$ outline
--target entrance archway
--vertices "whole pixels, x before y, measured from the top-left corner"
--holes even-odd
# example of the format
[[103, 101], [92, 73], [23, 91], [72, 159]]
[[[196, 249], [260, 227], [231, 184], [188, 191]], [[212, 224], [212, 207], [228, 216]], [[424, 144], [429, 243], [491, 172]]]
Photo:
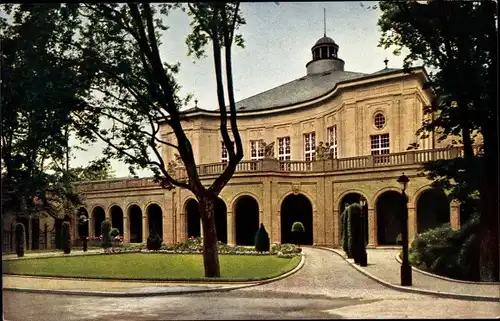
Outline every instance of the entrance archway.
[[255, 235], [259, 227], [259, 209], [257, 201], [253, 197], [249, 196], [242, 196], [236, 203], [234, 211], [235, 219], [236, 241], [236, 245], [255, 245]]
[[137, 205], [134, 204], [129, 207], [128, 211], [128, 215], [130, 227], [130, 242], [133, 243], [143, 243], [142, 226], [143, 222], [142, 217], [142, 212], [141, 208]]
[[123, 217], [124, 217], [122, 209], [117, 205], [115, 205], [110, 209], [111, 215], [111, 223], [113, 228], [117, 228], [119, 231], [121, 236], [123, 236], [124, 227], [123, 222]]
[[216, 223], [215, 221], [217, 237], [218, 241], [222, 242], [227, 244], [227, 209], [226, 205], [222, 199], [218, 198], [217, 198], [214, 209], [215, 213], [215, 217]]
[[201, 223], [198, 202], [194, 199], [189, 199], [185, 205], [185, 211], [187, 227], [187, 238], [194, 237], [201, 237]]
[[380, 195], [376, 202], [377, 228], [377, 239], [379, 245], [397, 245], [397, 237], [401, 232], [401, 225], [404, 213], [404, 203], [400, 192], [392, 191], [387, 191]]
[[450, 222], [450, 208], [448, 198], [443, 191], [435, 188], [431, 188], [421, 193], [416, 204], [417, 220], [417, 233], [422, 233], [429, 229], [440, 227], [442, 224]]
[[[341, 215], [347, 206], [355, 203], [360, 204], [361, 198], [363, 197], [361, 194], [357, 193], [348, 193], [341, 199], [339, 211], [339, 215]], [[364, 222], [363, 220], [364, 234], [365, 232], [364, 238], [366, 242], [367, 244], [369, 240], [369, 228], [368, 223], [369, 225], [368, 212], [368, 204], [365, 198], [366, 203], [363, 209], [363, 214]], [[342, 230], [342, 224], [340, 224], [340, 216], [339, 219], [339, 234], [337, 235], [342, 235], [343, 231]]]
[[163, 239], [163, 229], [162, 210], [160, 206], [156, 204], [150, 204], [147, 209], [147, 213], [149, 232], [150, 235], [154, 235], [156, 234], [161, 238]]
[[98, 206], [94, 208], [92, 215], [93, 220], [94, 224], [94, 233], [96, 237], [101, 235], [101, 225], [102, 223], [105, 219], [105, 211], [102, 207]]
[[30, 248], [29, 236], [31, 232], [29, 229], [29, 219], [26, 217], [17, 217], [16, 220], [19, 223], [23, 224], [25, 229], [25, 248], [28, 249]]
[[[305, 195], [299, 193], [298, 195], [290, 194], [283, 201], [281, 205], [281, 243], [296, 243], [306, 245], [313, 245], [313, 220], [312, 205]], [[297, 221], [301, 222], [304, 226], [305, 232], [301, 235], [299, 239], [291, 232], [292, 224]]]
[[78, 233], [78, 237], [85, 237], [89, 236], [89, 221], [87, 220], [88, 221], [83, 222], [80, 218], [81, 216], [85, 216], [88, 220], [88, 214], [87, 210], [84, 208], [80, 208], [77, 215]]

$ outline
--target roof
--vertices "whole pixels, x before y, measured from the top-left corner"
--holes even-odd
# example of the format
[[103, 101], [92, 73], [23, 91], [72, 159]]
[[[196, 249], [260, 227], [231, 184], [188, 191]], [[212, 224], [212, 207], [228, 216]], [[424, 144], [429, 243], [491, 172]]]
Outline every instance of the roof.
[[315, 43], [314, 47], [315, 46], [325, 44], [335, 44], [334, 40], [332, 38], [325, 36], [321, 38]]
[[[247, 112], [252, 111], [268, 110], [278, 107], [284, 107], [312, 100], [322, 96], [332, 91], [338, 83], [354, 80], [359, 80], [375, 76], [403, 71], [403, 69], [389, 68], [385, 68], [373, 73], [363, 73], [348, 71], [335, 70], [319, 74], [314, 74], [301, 77], [292, 81], [236, 102], [237, 111]], [[181, 112], [184, 113], [191, 113], [197, 111], [209, 111], [198, 107], [193, 107]]]

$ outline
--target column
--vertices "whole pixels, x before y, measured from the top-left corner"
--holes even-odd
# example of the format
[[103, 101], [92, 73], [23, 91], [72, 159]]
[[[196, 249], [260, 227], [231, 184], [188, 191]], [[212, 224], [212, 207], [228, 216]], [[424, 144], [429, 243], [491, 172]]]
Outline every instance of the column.
[[368, 246], [371, 247], [375, 247], [378, 245], [377, 238], [377, 214], [374, 208], [369, 208], [368, 211], [369, 237], [369, 242]]
[[105, 219], [110, 221], [111, 222], [112, 222], [111, 215], [111, 208], [109, 208], [105, 210]]
[[450, 201], [450, 225], [452, 229], [456, 230], [460, 228], [460, 203], [455, 200], [454, 199], [451, 203]]
[[166, 212], [162, 210], [162, 237], [163, 243], [167, 244], [171, 243], [169, 237], [170, 234], [168, 230], [169, 225], [168, 222], [167, 214]]
[[267, 230], [270, 238], [271, 243], [275, 242], [274, 233], [272, 227], [272, 219], [273, 215], [272, 210], [273, 193], [272, 186], [272, 182], [264, 177], [263, 186], [262, 201], [261, 208], [259, 208], [259, 223], [263, 223], [266, 230]]
[[417, 233], [417, 221], [415, 208], [408, 208], [408, 238], [409, 244], [411, 244], [415, 237]]
[[92, 214], [94, 213], [90, 212], [88, 214], [88, 236], [91, 237], [95, 236], [94, 225], [93, 217]]
[[146, 215], [142, 217], [142, 230], [143, 240], [144, 244], [146, 242], [149, 235], [149, 227], [147, 217], [147, 215]]
[[340, 221], [340, 214], [338, 210], [333, 210], [333, 227], [332, 225], [333, 231], [333, 237], [334, 247], [338, 247], [341, 246], [341, 240]]
[[124, 213], [123, 220], [124, 231], [123, 232], [123, 242], [126, 243], [130, 243], [130, 221], [127, 215], [128, 215], [128, 213]]
[[26, 232], [28, 236], [28, 244], [26, 244], [26, 250], [30, 250], [33, 243], [32, 242], [32, 225], [31, 214], [28, 218], [28, 225], [27, 229], [28, 229]]
[[321, 224], [316, 223], [315, 225], [314, 222], [315, 220], [316, 222], [320, 221], [317, 215], [318, 211], [316, 210], [314, 210], [312, 214], [313, 216], [313, 246], [321, 246], [325, 245], [323, 244], [320, 236], [322, 231], [321, 230]]
[[226, 244], [231, 245], [235, 245], [235, 223], [233, 217], [232, 211], [227, 211], [227, 232], [228, 240], [227, 238], [228, 243]]

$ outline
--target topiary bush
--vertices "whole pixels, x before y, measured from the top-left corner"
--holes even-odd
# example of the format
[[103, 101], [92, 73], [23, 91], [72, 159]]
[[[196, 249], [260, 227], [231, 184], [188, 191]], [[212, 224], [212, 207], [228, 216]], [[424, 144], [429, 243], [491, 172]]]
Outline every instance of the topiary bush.
[[341, 227], [342, 243], [342, 247], [348, 258], [352, 257], [349, 252], [348, 245], [348, 223], [347, 225], [348, 217], [348, 210], [347, 212], [348, 207], [346, 207], [342, 213], [341, 216]]
[[120, 232], [118, 228], [113, 228], [109, 231], [111, 232], [109, 233], [113, 240], [116, 236], [120, 235]]
[[148, 250], [153, 251], [159, 251], [162, 245], [162, 240], [160, 236], [156, 233], [155, 234], [151, 234], [148, 236], [146, 246]]
[[15, 237], [16, 253], [18, 257], [23, 257], [25, 252], [25, 243], [26, 237], [24, 224], [20, 223], [16, 223], [15, 226]]
[[66, 254], [70, 254], [71, 250], [71, 242], [70, 227], [70, 223], [66, 221], [62, 223], [62, 247], [65, 255]]
[[102, 236], [101, 247], [106, 250], [107, 249], [111, 247], [112, 247], [111, 236], [110, 234], [111, 230], [111, 222], [108, 220], [104, 220], [101, 224], [101, 234]]
[[263, 224], [261, 223], [259, 228], [256, 233], [255, 238], [255, 250], [259, 252], [268, 252], [270, 249], [270, 241], [269, 236]]
[[302, 243], [302, 240], [303, 234], [305, 231], [304, 225], [300, 222], [297, 221], [292, 224], [291, 232], [295, 235], [296, 243], [298, 244]]
[[363, 232], [361, 228], [361, 217], [362, 209], [359, 204], [353, 203], [355, 204], [350, 205], [347, 211], [348, 213], [348, 250], [350, 254], [356, 263], [360, 263], [360, 257], [361, 251], [363, 247]]

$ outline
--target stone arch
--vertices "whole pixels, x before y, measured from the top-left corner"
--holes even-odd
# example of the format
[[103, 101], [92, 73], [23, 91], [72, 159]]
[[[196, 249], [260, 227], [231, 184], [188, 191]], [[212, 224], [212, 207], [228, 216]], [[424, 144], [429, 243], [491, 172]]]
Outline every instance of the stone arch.
[[[281, 231], [281, 243], [291, 243], [309, 245], [313, 245], [313, 205], [310, 199], [304, 194], [300, 193], [296, 194], [290, 192], [282, 201], [280, 205]], [[300, 221], [304, 225], [305, 231], [302, 235], [294, 235], [291, 231], [292, 226], [295, 221]]]
[[[389, 187], [385, 187], [377, 191], [372, 198], [371, 203], [372, 204], [376, 204], [377, 201], [383, 193], [392, 191], [401, 194], [401, 188], [395, 186], [391, 186]], [[411, 203], [412, 198], [407, 193], [408, 200], [408, 204], [412, 204]], [[367, 200], [369, 203], [371, 202], [367, 199]]]
[[316, 210], [316, 207], [315, 202], [314, 202], [312, 197], [308, 193], [303, 191], [299, 191], [296, 193], [292, 192], [294, 191], [290, 191], [286, 193], [285, 193], [281, 199], [280, 200], [278, 204], [282, 204], [283, 202], [288, 196], [293, 195], [301, 195], [305, 196], [312, 206], [312, 212], [313, 214]]
[[[163, 210], [160, 205], [154, 202], [150, 202], [146, 207], [146, 214], [148, 225], [149, 231], [149, 235], [158, 234], [163, 240]], [[144, 236], [146, 238], [150, 235]]]
[[[29, 243], [31, 231], [29, 229], [29, 218], [25, 216], [21, 216], [16, 218], [16, 223], [20, 223], [24, 225], [25, 231], [25, 248], [28, 249], [29, 249], [31, 244]], [[15, 229], [14, 232], [15, 234]]]
[[104, 207], [100, 205], [97, 205], [92, 208], [91, 214], [92, 212], [92, 219], [94, 226], [94, 233], [96, 237], [101, 235], [101, 225], [102, 223], [106, 218]]
[[124, 221], [124, 214], [122, 209], [120, 205], [115, 204], [115, 205], [110, 206], [109, 211], [111, 219], [112, 228], [116, 228], [120, 231], [120, 235], [123, 236], [124, 228], [123, 219]]
[[377, 220], [377, 239], [379, 245], [397, 245], [397, 238], [400, 233], [405, 209], [405, 205], [400, 192], [395, 189], [387, 189], [378, 195], [375, 204]]
[[128, 218], [127, 223], [129, 226], [128, 231], [129, 229], [130, 241], [132, 243], [142, 243], [144, 238], [143, 233], [143, 218], [142, 209], [140, 205], [135, 202], [127, 204], [126, 209], [127, 216]]
[[197, 200], [193, 197], [188, 197], [183, 204], [183, 211], [185, 216], [186, 224], [186, 234], [188, 238], [193, 237], [201, 237], [201, 220], [199, 210], [199, 205]]
[[[369, 214], [368, 209], [371, 204], [369, 204], [367, 199], [365, 195], [356, 191], [351, 191], [353, 192], [343, 193], [341, 198], [339, 200], [339, 216], [342, 214], [347, 204], [360, 203], [361, 198], [364, 197], [366, 201], [366, 205], [363, 208], [363, 221], [364, 239], [368, 244], [369, 236], [369, 220], [368, 216]], [[342, 224], [339, 217], [338, 235], [343, 235]]]
[[430, 187], [431, 188], [426, 188], [420, 191], [415, 198], [417, 226], [417, 233], [422, 233], [429, 229], [436, 228], [446, 223], [450, 223], [450, 204], [446, 195], [443, 190]]
[[236, 238], [235, 239], [237, 245], [255, 245], [255, 235], [259, 227], [259, 204], [255, 197], [245, 193], [238, 197], [233, 204], [233, 210], [235, 233]]
[[[77, 227], [78, 232], [78, 236], [79, 238], [84, 237], [88, 237], [89, 235], [89, 219], [88, 221], [89, 215], [87, 209], [84, 207], [80, 207], [77, 212], [77, 217], [78, 229]], [[86, 217], [88, 219], [85, 221], [79, 220], [82, 215]]]
[[247, 196], [252, 197], [257, 203], [259, 209], [261, 209], [261, 203], [257, 195], [251, 192], [239, 192], [233, 197], [230, 203], [231, 204], [230, 207], [232, 209], [233, 213], [238, 202], [240, 198]]
[[366, 199], [368, 205], [373, 204], [369, 202], [369, 199], [366, 194], [361, 191], [357, 189], [350, 189], [348, 190], [343, 192], [336, 198], [338, 199], [337, 208], [339, 211], [340, 214], [343, 210], [342, 205], [342, 201], [346, 195], [351, 194], [358, 194], [362, 196]]

